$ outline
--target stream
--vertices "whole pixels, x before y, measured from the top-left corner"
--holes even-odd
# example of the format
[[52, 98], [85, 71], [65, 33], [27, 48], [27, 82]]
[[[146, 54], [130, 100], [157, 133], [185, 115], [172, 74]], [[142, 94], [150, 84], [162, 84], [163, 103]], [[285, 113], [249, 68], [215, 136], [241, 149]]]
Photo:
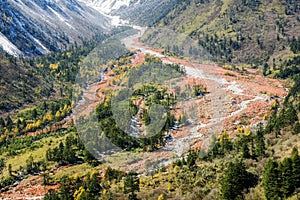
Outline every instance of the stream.
[[214, 108], [214, 113], [212, 117], [208, 123], [196, 122], [189, 126], [189, 130], [190, 134], [181, 137], [175, 138], [170, 143], [169, 141], [164, 149], [170, 150], [175, 152], [179, 156], [181, 155], [189, 149], [192, 142], [196, 139], [202, 138], [205, 136], [197, 131], [202, 128], [213, 127], [209, 130], [212, 132], [222, 131], [222, 126], [216, 126], [226, 119], [230, 118], [237, 115], [243, 111], [248, 108], [248, 104], [254, 101], [263, 101], [266, 97], [262, 95], [252, 96], [251, 99], [245, 100], [238, 103], [239, 109], [232, 112], [228, 115], [225, 115], [225, 112], [219, 112], [226, 109], [226, 102], [228, 103], [230, 97], [227, 92], [230, 91], [234, 94], [239, 95], [250, 96], [243, 93], [244, 91], [242, 87], [235, 81], [229, 82], [224, 78], [216, 76], [217, 74], [212, 73], [208, 70], [214, 71], [214, 66], [211, 66], [211, 69], [203, 69], [194, 66], [198, 64], [196, 64], [189, 62], [191, 66], [187, 66], [176, 62], [170, 61], [166, 56], [147, 47], [145, 45], [138, 42], [138, 38], [142, 36], [147, 28], [135, 26], [134, 28], [139, 30], [139, 33], [122, 39], [123, 44], [130, 50], [139, 50], [143, 53], [152, 55], [158, 57], [162, 59], [164, 63], [173, 64], [179, 64], [184, 67], [186, 71], [186, 76], [194, 78], [198, 78], [206, 81], [208, 88], [211, 93], [211, 101], [210, 106]]

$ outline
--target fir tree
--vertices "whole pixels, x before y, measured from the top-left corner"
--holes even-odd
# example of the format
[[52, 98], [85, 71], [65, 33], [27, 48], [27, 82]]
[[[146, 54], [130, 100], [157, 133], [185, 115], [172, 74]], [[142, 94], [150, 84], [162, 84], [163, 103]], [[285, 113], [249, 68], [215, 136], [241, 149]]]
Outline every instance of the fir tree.
[[242, 145], [243, 145], [242, 148], [242, 156], [245, 160], [246, 159], [251, 157], [249, 147], [248, 149], [248, 145], [245, 141]]
[[280, 164], [279, 166], [280, 176], [281, 174], [280, 178], [281, 192], [280, 196], [282, 196], [285, 198], [286, 198], [291, 195], [294, 190], [294, 184], [292, 178], [293, 180], [293, 174], [292, 162], [291, 158], [285, 158]]
[[264, 190], [265, 195], [267, 199], [279, 199], [280, 187], [278, 178], [279, 178], [278, 164], [277, 162], [270, 159], [267, 163], [264, 170], [262, 183]]
[[300, 188], [300, 157], [298, 153], [298, 150], [295, 146], [292, 151], [292, 157], [291, 155], [292, 165], [292, 171], [293, 169], [292, 176], [293, 176], [292, 181], [294, 186], [294, 190], [298, 188]]
[[6, 126], [9, 131], [11, 131], [13, 126], [13, 122], [11, 118], [9, 117], [11, 116], [7, 116], [6, 119]]
[[246, 167], [245, 166], [242, 162], [238, 162], [234, 163], [230, 162], [222, 180], [221, 190], [222, 196], [223, 199], [230, 200], [238, 199], [242, 198], [242, 193], [244, 189], [247, 189], [253, 186], [257, 183], [257, 179], [255, 175], [250, 173], [246, 171]]
[[259, 127], [256, 133], [256, 139], [255, 137], [256, 143], [256, 155], [259, 156], [263, 156], [265, 153], [265, 149], [266, 149], [264, 141], [264, 132], [262, 124], [260, 122]]
[[126, 177], [124, 183], [124, 193], [127, 194], [129, 193], [129, 199], [131, 200], [135, 200], [137, 199], [137, 195], [134, 193], [137, 191], [139, 191], [139, 178], [137, 177], [137, 173], [133, 171], [130, 171], [128, 175]]
[[1, 175], [2, 171], [5, 167], [5, 160], [2, 158], [0, 158], [0, 173]]

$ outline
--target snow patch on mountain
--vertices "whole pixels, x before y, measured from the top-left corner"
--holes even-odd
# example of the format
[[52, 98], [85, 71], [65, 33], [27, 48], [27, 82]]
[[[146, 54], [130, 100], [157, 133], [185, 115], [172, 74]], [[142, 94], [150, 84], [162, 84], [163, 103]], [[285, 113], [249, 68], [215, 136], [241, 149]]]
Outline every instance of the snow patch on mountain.
[[82, 2], [86, 4], [86, 5], [91, 7], [103, 13], [109, 14], [112, 10], [116, 10], [119, 9], [124, 6], [127, 7], [130, 5], [131, 1], [132, 0], [79, 0]]
[[50, 52], [38, 39], [34, 38], [34, 40], [43, 50], [43, 52], [47, 54], [47, 53], [51, 53]]
[[83, 40], [92, 38], [96, 34], [109, 31], [112, 28], [111, 23], [112, 19], [103, 15], [98, 11], [75, 0], [0, 0], [0, 32], [26, 56], [43, 55], [48, 53], [62, 50], [67, 48], [72, 45], [75, 41], [80, 43]]
[[[130, 6], [133, 2], [132, 0], [77, 0], [81, 3], [86, 5], [86, 6], [98, 11], [100, 13], [110, 19], [110, 22], [112, 26], [116, 26], [129, 24], [128, 20], [122, 19], [121, 20], [120, 16], [115, 15], [111, 15], [111, 11]], [[135, 1], [138, 2], [139, 2], [139, 0]]]
[[1, 32], [0, 35], [0, 48], [2, 48], [5, 52], [9, 53], [9, 54], [14, 56], [17, 57], [23, 54], [22, 53], [14, 44], [12, 44]]

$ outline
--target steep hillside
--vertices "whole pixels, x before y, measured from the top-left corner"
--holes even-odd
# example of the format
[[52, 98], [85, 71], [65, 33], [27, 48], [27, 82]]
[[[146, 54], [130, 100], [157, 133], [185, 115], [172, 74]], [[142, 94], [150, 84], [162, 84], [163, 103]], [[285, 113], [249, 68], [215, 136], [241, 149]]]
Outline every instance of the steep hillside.
[[22, 55], [22, 52], [13, 44], [1, 33], [0, 34], [0, 48], [11, 55], [15, 56]]
[[123, 19], [125, 19], [129, 21], [134, 24], [138, 24], [144, 26], [151, 26], [159, 21], [167, 14], [176, 7], [179, 3], [183, 2], [185, 1], [179, 0], [136, 0], [130, 2], [129, 6], [124, 6], [112, 11], [111, 14], [120, 16]]
[[[171, 51], [174, 51], [174, 45], [183, 46], [183, 34], [187, 38], [191, 38], [202, 47], [208, 51], [215, 59], [215, 61], [225, 62], [238, 64], [263, 65], [269, 70], [273, 72], [280, 69], [279, 68], [285, 60], [293, 59], [297, 54], [290, 51], [289, 47], [293, 37], [298, 37], [300, 29], [300, 5], [299, 1], [268, 1], [264, 0], [258, 1], [218, 0], [192, 0], [183, 2], [176, 7], [151, 30], [145, 35], [143, 41], [166, 49], [169, 45]], [[178, 34], [176, 45], [173, 37], [171, 42], [168, 38], [170, 30]]]
[[0, 53], [0, 61], [1, 65], [0, 70], [0, 115], [4, 112], [10, 111], [17, 108], [26, 103], [32, 103], [40, 99], [49, 97], [53, 90], [49, 81], [43, 77], [41, 75], [36, 69], [26, 64], [22, 61], [17, 60], [11, 56]]
[[114, 16], [115, 18], [119, 18], [127, 23], [129, 22], [136, 25], [151, 26], [156, 23], [160, 21], [168, 12], [174, 9], [178, 4], [182, 2], [182, 0], [117, 0], [113, 1], [109, 0], [78, 0], [88, 6], [105, 14], [109, 17]]
[[[26, 0], [3, 0], [0, 4], [0, 32], [26, 56], [39, 55], [64, 49], [76, 41], [80, 43], [84, 39], [90, 38], [94, 35], [106, 31], [110, 25], [110, 20], [106, 17], [98, 12], [74, 0], [60, 1], [51, 0], [43, 1], [36, 0], [32, 1]], [[7, 49], [2, 47], [5, 51]]]
[[[113, 53], [109, 52], [109, 54], [95, 55], [95, 51], [103, 46], [102, 41], [115, 34], [128, 30], [128, 28], [116, 28], [112, 30], [111, 34], [103, 35], [98, 35], [89, 40], [83, 40], [83, 45], [74, 45], [62, 52], [50, 53], [46, 55], [32, 58], [17, 58], [12, 56], [7, 53], [0, 53], [0, 96], [0, 115], [6, 112], [22, 108], [25, 105], [32, 103], [34, 105], [42, 101], [52, 101], [58, 99], [62, 99], [71, 98], [73, 86], [78, 75], [79, 69], [85, 69], [86, 65], [82, 66], [82, 59], [89, 57], [95, 59], [101, 60], [118, 53], [117, 49], [120, 48], [119, 43], [114, 46]], [[92, 69], [86, 70], [90, 74], [96, 73]], [[96, 63], [99, 67], [104, 64]]]

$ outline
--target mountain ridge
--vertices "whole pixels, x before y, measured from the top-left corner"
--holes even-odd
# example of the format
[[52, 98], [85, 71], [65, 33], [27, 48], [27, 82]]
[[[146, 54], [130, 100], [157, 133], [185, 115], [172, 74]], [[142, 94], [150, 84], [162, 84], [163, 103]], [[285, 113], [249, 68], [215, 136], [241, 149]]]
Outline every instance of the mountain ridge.
[[80, 43], [83, 39], [88, 39], [97, 34], [105, 32], [111, 28], [110, 19], [97, 11], [80, 3], [75, 0], [58, 1], [56, 0], [41, 1], [15, 0], [3, 0], [0, 5], [1, 14], [0, 17], [0, 32], [26, 56], [43, 55], [52, 52], [59, 51], [65, 49], [75, 42], [75, 41]]

